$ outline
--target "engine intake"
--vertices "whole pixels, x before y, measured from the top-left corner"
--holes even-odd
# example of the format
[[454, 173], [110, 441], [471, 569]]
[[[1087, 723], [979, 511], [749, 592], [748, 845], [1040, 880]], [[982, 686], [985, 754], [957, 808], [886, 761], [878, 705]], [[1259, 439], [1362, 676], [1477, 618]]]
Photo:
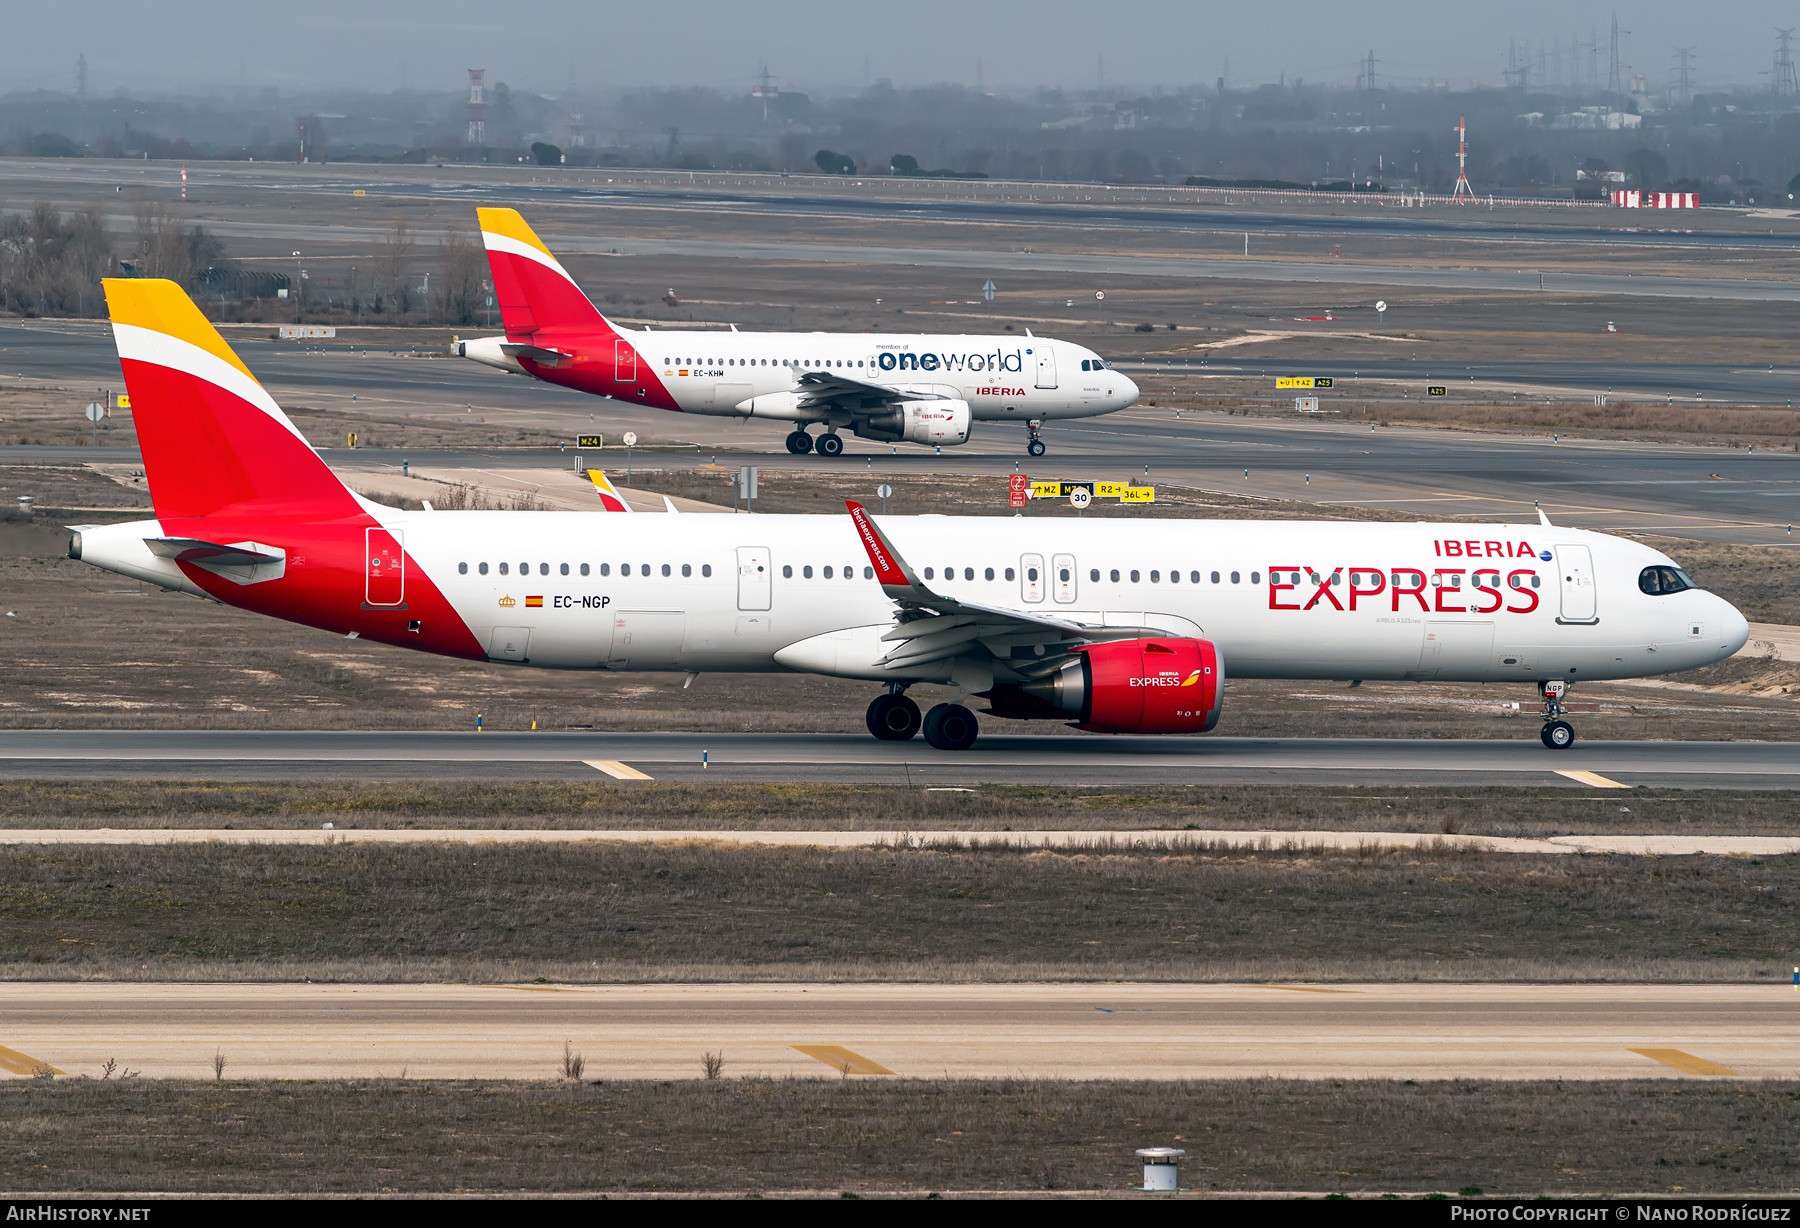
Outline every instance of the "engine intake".
[[857, 418], [851, 427], [858, 437], [885, 442], [904, 441], [926, 445], [955, 446], [968, 441], [972, 425], [972, 410], [965, 400], [946, 399], [942, 400], [905, 402], [885, 412]]
[[1173, 638], [1118, 641], [1077, 648], [1076, 657], [1042, 680], [997, 686], [984, 695], [990, 702], [989, 713], [1015, 719], [1070, 719], [1081, 729], [1097, 732], [1158, 734], [1207, 732], [1214, 728], [1221, 714], [1224, 678], [1222, 658], [1211, 640]]

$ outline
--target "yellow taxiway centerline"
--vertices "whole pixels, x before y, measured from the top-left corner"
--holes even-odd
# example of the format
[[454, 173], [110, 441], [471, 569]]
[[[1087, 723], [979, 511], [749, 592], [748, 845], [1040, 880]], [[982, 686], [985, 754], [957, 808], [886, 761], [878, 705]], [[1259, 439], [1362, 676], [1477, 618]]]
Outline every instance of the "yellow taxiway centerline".
[[65, 1072], [37, 1059], [12, 1049], [0, 1045], [0, 1068], [16, 1075], [34, 1076], [45, 1069], [56, 1075], [64, 1075]]
[[1591, 787], [1615, 789], [1629, 789], [1633, 787], [1611, 779], [1594, 772], [1585, 770], [1556, 770], [1555, 774]]
[[584, 764], [615, 779], [626, 780], [653, 780], [654, 778], [619, 761], [601, 760], [583, 760]]
[[871, 1075], [894, 1075], [895, 1072], [841, 1046], [833, 1045], [791, 1045], [793, 1049], [816, 1059], [846, 1074]]
[[1709, 1076], [1741, 1077], [1737, 1071], [1677, 1049], [1669, 1048], [1634, 1048], [1630, 1051], [1690, 1074]]

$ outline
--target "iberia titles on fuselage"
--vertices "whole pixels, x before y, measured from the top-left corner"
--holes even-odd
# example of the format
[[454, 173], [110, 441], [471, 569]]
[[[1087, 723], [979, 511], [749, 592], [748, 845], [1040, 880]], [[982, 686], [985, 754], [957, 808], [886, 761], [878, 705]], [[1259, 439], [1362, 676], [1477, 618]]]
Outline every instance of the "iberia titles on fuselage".
[[[962, 336], [625, 329], [603, 316], [518, 213], [513, 209], [481, 208], [480, 222], [506, 335], [457, 342], [457, 352], [468, 359], [584, 392], [672, 411], [777, 421], [790, 424], [789, 450], [841, 454], [840, 429], [877, 442], [954, 446], [968, 441], [975, 422], [1015, 422], [1026, 428], [1029, 453], [1042, 456], [1041, 423], [1115, 412], [1134, 403], [1140, 392], [1134, 383], [1084, 346], [1031, 335]], [[826, 428], [816, 441], [806, 430], [815, 424]]]

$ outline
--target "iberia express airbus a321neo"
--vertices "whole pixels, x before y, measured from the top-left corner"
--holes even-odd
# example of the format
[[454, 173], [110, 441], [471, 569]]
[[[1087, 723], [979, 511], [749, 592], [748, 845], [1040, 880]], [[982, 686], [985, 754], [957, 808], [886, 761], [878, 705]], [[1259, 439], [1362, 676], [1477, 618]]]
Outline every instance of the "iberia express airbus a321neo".
[[1380, 524], [870, 515], [853, 502], [847, 515], [608, 515], [574, 512], [392, 510], [354, 494], [341, 483], [184, 293], [166, 280], [109, 280], [105, 287], [156, 519], [75, 529], [70, 555], [143, 581], [333, 632], [451, 656], [566, 669], [804, 672], [866, 680], [880, 688], [866, 719], [875, 737], [902, 740], [921, 730], [935, 748], [964, 749], [976, 739], [977, 719], [963, 704], [942, 703], [922, 718], [906, 689], [925, 681], [981, 697], [995, 717], [1061, 720], [1093, 732], [1178, 734], [1209, 732], [1219, 718], [1227, 669], [1239, 677], [1429, 679], [1536, 684], [1545, 706], [1544, 743], [1561, 748], [1574, 741], [1563, 701], [1570, 683], [1685, 671], [1729, 656], [1747, 640], [1746, 619], [1726, 601], [1696, 588], [1669, 557], [1629, 540], [1538, 524]]
[[[1126, 408], [1138, 398], [1139, 388], [1092, 351], [1070, 343], [1027, 335], [960, 336], [628, 330], [614, 324], [601, 314], [515, 209], [483, 207], [477, 211], [506, 335], [459, 342], [459, 355], [491, 366], [616, 400], [688, 413], [779, 421], [790, 425], [789, 452], [839, 456], [844, 448], [840, 429], [879, 442], [953, 446], [968, 442], [974, 421], [1024, 424], [1030, 456], [1045, 454], [1039, 431], [1044, 421], [1095, 416]], [[815, 423], [825, 428], [816, 439], [807, 430]]]

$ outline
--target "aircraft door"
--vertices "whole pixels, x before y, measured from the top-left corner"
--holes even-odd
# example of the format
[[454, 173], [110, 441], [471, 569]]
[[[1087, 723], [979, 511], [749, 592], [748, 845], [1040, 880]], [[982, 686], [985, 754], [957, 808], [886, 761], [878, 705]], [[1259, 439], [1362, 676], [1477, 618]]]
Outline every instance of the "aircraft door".
[[531, 629], [523, 627], [495, 627], [491, 633], [487, 655], [489, 659], [511, 661], [523, 663], [528, 661]]
[[1055, 352], [1053, 348], [1039, 345], [1036, 349], [1036, 387], [1042, 389], [1055, 389], [1058, 385]]
[[1561, 591], [1561, 612], [1559, 621], [1566, 623], [1592, 623], [1597, 621], [1597, 595], [1590, 549], [1582, 545], [1557, 545], [1554, 549], [1557, 562]]
[[1056, 602], [1065, 604], [1075, 602], [1077, 593], [1076, 563], [1073, 556], [1069, 554], [1058, 554], [1053, 556], [1051, 564], [1051, 577], [1053, 597]]
[[391, 608], [404, 606], [404, 555], [401, 544], [402, 534], [390, 532], [381, 528], [366, 528], [365, 533], [365, 606]]
[[738, 609], [743, 610], [769, 610], [771, 606], [772, 574], [769, 549], [762, 547], [740, 547], [737, 551], [738, 575]]
[[625, 340], [618, 338], [615, 342], [615, 382], [630, 383], [637, 383], [637, 356], [634, 348]]
[[1026, 554], [1021, 557], [1020, 575], [1022, 600], [1028, 603], [1041, 603], [1044, 596], [1044, 560], [1041, 554]]

